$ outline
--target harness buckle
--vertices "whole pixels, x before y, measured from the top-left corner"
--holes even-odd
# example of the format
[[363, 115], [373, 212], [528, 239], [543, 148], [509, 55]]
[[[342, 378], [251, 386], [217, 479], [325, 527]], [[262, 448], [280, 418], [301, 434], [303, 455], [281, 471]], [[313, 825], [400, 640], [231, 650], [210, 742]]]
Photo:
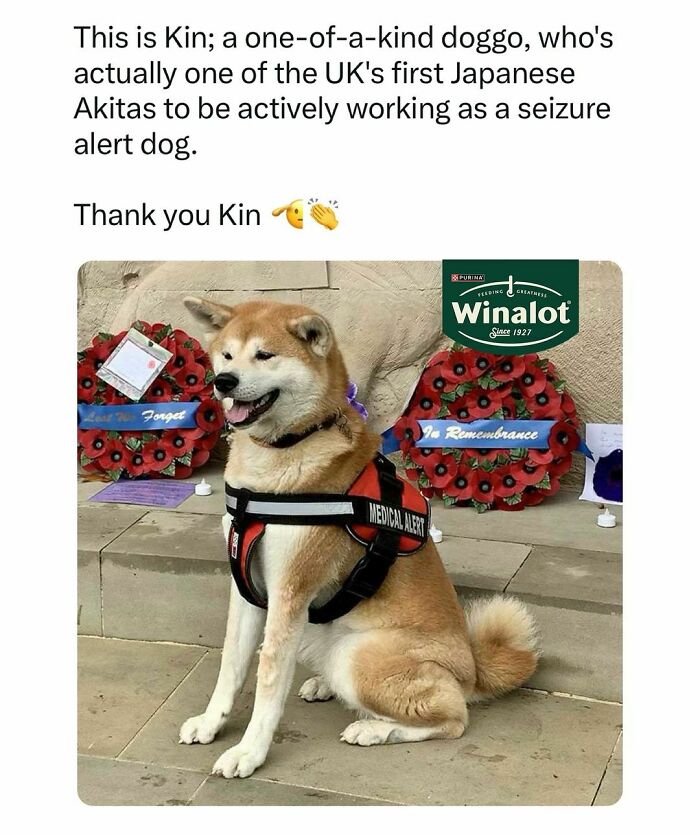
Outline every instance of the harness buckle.
[[396, 551], [387, 543], [386, 548], [381, 541], [385, 538], [379, 534], [368, 548], [365, 554], [356, 565], [345, 584], [346, 591], [362, 599], [366, 599], [373, 596], [380, 587], [385, 579], [390, 568], [397, 558]]

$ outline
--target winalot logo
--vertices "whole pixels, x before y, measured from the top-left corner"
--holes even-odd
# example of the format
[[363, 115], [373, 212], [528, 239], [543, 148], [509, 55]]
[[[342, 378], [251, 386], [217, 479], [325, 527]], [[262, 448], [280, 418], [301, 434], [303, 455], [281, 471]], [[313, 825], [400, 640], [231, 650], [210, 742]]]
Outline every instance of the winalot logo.
[[[524, 354], [534, 352], [560, 344], [578, 333], [579, 307], [578, 281], [579, 261], [461, 261], [443, 261], [443, 332], [464, 346], [496, 354]], [[455, 275], [468, 275], [470, 287], [466, 288], [453, 280]]]

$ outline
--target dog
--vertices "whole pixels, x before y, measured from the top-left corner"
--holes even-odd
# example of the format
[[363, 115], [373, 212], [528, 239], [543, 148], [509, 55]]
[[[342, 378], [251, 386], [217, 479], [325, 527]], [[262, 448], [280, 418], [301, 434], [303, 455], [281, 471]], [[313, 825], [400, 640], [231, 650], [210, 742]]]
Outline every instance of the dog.
[[[341, 732], [343, 742], [363, 746], [461, 737], [468, 724], [468, 703], [502, 694], [523, 684], [535, 670], [539, 654], [534, 621], [524, 606], [513, 598], [497, 597], [475, 602], [465, 613], [430, 537], [413, 555], [397, 558], [378, 591], [341, 617], [326, 624], [309, 623], [309, 608], [332, 598], [365, 551], [340, 525], [267, 525], [256, 554], [257, 584], [265, 590], [267, 609], [250, 604], [233, 582], [219, 676], [205, 712], [183, 722], [179, 742], [209, 744], [228, 719], [259, 647], [254, 710], [241, 741], [218, 757], [212, 772], [227, 778], [246, 778], [265, 762], [291, 686], [297, 659], [315, 673], [300, 688], [299, 696], [310, 702], [338, 698], [360, 716]], [[347, 399], [348, 374], [332, 328], [324, 317], [304, 306], [257, 301], [228, 306], [196, 298], [186, 298], [186, 307], [212, 330], [209, 350], [215, 375], [214, 390], [233, 429], [225, 475], [227, 486], [265, 493], [344, 493], [377, 453], [379, 441]], [[222, 520], [228, 538], [231, 515]]]

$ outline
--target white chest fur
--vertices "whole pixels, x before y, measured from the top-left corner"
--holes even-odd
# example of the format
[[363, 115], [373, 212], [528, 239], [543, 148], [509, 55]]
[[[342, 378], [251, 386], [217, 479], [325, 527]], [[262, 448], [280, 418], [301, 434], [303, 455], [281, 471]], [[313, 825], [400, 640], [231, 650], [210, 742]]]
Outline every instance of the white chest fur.
[[[290, 569], [291, 562], [303, 547], [312, 530], [309, 526], [283, 525], [267, 524], [264, 534], [257, 544], [251, 566], [252, 578], [256, 588], [265, 596], [269, 595], [270, 590], [277, 590], [284, 583]], [[222, 518], [224, 535], [227, 541], [232, 518], [226, 513]]]

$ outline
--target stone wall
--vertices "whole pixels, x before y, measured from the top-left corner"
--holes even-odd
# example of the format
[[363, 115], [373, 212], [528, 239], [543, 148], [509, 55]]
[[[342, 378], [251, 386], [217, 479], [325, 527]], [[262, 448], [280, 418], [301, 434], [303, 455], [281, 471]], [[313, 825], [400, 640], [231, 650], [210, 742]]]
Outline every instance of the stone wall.
[[[447, 341], [440, 331], [440, 262], [357, 261], [339, 262], [257, 262], [87, 262], [79, 270], [79, 343], [81, 347], [99, 330], [114, 332], [128, 327], [134, 319], [168, 322], [202, 338], [202, 329], [180, 301], [187, 295], [198, 295], [231, 305], [261, 295], [275, 300], [303, 303], [320, 311], [332, 321], [349, 369], [370, 412], [373, 429], [383, 430], [402, 412], [405, 401], [426, 360]], [[584, 420], [595, 422], [618, 422], [622, 420], [622, 282], [619, 267], [609, 262], [582, 262], [580, 280], [580, 334], [548, 352], [566, 381]], [[576, 465], [566, 482], [573, 488], [582, 485], [582, 462], [578, 455]]]

